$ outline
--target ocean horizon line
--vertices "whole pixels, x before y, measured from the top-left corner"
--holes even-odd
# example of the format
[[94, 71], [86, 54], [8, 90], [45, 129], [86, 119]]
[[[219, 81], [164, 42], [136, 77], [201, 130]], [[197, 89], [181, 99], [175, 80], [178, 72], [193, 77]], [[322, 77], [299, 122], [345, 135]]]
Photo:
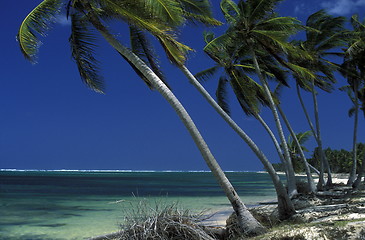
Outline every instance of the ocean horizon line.
[[[148, 173], [151, 172], [157, 172], [155, 173], [162, 172], [167, 172], [165, 173], [172, 172], [170, 173], [177, 172], [182, 172], [180, 173], [187, 172], [193, 172], [191, 173], [198, 172], [203, 172], [201, 173], [208, 172], [212, 172], [208, 170], [115, 170], [109, 169], [105, 170], [97, 169], [49, 169], [17, 169], [11, 168], [9, 169], [0, 169], [0, 172], [111, 172], [109, 173], [116, 172], [127, 172], [125, 173], [132, 172], [137, 172], [135, 173], [142, 172]], [[267, 173], [264, 171], [232, 171], [228, 170], [223, 172], [238, 172], [257, 173]]]

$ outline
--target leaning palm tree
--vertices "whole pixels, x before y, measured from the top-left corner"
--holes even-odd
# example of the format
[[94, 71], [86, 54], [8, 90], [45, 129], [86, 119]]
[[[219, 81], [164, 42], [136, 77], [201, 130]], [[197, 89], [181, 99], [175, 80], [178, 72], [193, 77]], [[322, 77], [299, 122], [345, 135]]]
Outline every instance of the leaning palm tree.
[[243, 49], [248, 49], [247, 53], [252, 59], [255, 72], [263, 89], [264, 95], [268, 102], [273, 115], [282, 146], [289, 177], [288, 182], [289, 195], [293, 196], [297, 194], [295, 176], [289, 152], [287, 148], [286, 140], [273, 96], [270, 90], [269, 85], [260, 67], [258, 56], [261, 51], [272, 56], [277, 60], [283, 62], [280, 53], [286, 52], [292, 49], [287, 40], [291, 35], [297, 32], [300, 27], [299, 21], [290, 17], [279, 17], [274, 12], [276, 5], [282, 0], [256, 0], [248, 1], [240, 0], [237, 4], [230, 0], [221, 0], [221, 8], [229, 25], [228, 31], [216, 39], [230, 39], [231, 42], [237, 43], [234, 47], [237, 52]]
[[[293, 215], [295, 212], [294, 208], [284, 187], [274, 168], [265, 155], [246, 133], [232, 119], [229, 114], [229, 107], [225, 99], [225, 89], [229, 83], [236, 95], [238, 101], [246, 114], [255, 116], [255, 118], [260, 119], [264, 126], [266, 124], [260, 116], [258, 110], [260, 105], [259, 101], [263, 102], [267, 102], [264, 95], [261, 87], [247, 75], [245, 73], [242, 69], [251, 70], [254, 68], [248, 64], [233, 64], [228, 50], [228, 46], [224, 47], [216, 40], [212, 42], [214, 36], [210, 33], [205, 35], [207, 46], [205, 47], [205, 51], [213, 60], [217, 62], [216, 66], [201, 72], [197, 74], [197, 78], [201, 80], [209, 78], [221, 67], [225, 73], [219, 78], [218, 88], [216, 92], [217, 98], [217, 102], [206, 92], [199, 82], [195, 82], [194, 85], [198, 86], [205, 97], [214, 108], [232, 128], [246, 143], [256, 155], [270, 175], [277, 193], [279, 214], [281, 219], [285, 219]], [[278, 150], [279, 154], [281, 154], [279, 143], [276, 143]], [[268, 126], [264, 127], [273, 135]], [[265, 71], [265, 74], [272, 75], [271, 73]], [[272, 139], [276, 140], [275, 135]]]
[[[150, 87], [157, 90], [168, 102], [176, 112], [189, 132], [207, 164], [226, 194], [233, 207], [238, 218], [238, 223], [244, 233], [256, 235], [266, 230], [250, 213], [221, 169], [189, 115], [182, 105], [168, 87], [152, 69], [153, 59], [148, 59], [148, 64], [122, 44], [109, 30], [105, 25], [105, 20], [121, 20], [139, 28], [150, 32], [159, 39], [163, 46], [170, 49], [176, 61], [184, 61], [182, 53], [190, 49], [176, 40], [169, 32], [170, 28], [167, 24], [163, 24], [156, 13], [168, 9], [170, 16], [175, 17], [174, 11], [183, 2], [195, 2], [193, 1], [168, 1], [168, 3], [160, 1], [122, 1], [103, 0], [97, 1], [76, 0], [68, 2], [68, 13], [71, 18], [71, 34], [70, 41], [73, 57], [77, 64], [81, 77], [89, 87], [99, 92], [103, 92], [103, 83], [98, 71], [96, 61], [93, 54], [94, 36], [90, 34], [90, 29], [96, 29], [104, 38], [134, 69]], [[17, 37], [20, 45], [21, 50], [27, 59], [34, 61], [36, 56], [39, 45], [38, 35], [44, 35], [49, 28], [50, 24], [59, 12], [63, 2], [59, 0], [45, 0], [29, 13], [22, 23]], [[187, 17], [195, 17], [194, 12], [192, 14], [184, 13]], [[154, 3], [153, 7], [146, 3]]]
[[[190, 82], [203, 96], [210, 104], [221, 116], [239, 135], [251, 148], [263, 163], [272, 178], [277, 191], [278, 197], [278, 202], [280, 219], [286, 219], [293, 215], [295, 211], [294, 207], [289, 198], [279, 178], [271, 164], [266, 157], [256, 145], [248, 136], [230, 117], [214, 99], [210, 95], [198, 81], [189, 70], [185, 65], [185, 56], [186, 52], [182, 51], [171, 51], [171, 49], [164, 47], [166, 53], [170, 61], [175, 65], [182, 70], [182, 72], [186, 75]], [[139, 31], [138, 35], [132, 38], [132, 45], [139, 45], [135, 52], [140, 53], [140, 52], [144, 53], [146, 49], [150, 49], [145, 45], [149, 43], [147, 43], [145, 38]], [[199, 13], [209, 20], [204, 20], [204, 24], [218, 24], [210, 19], [211, 15], [207, 8], [201, 7], [195, 9], [195, 13]], [[181, 54], [176, 58], [176, 53]], [[176, 28], [171, 28], [174, 30]]]
[[[343, 33], [345, 18], [343, 17], [334, 17], [328, 14], [323, 10], [321, 10], [309, 16], [306, 23], [306, 39], [304, 40], [294, 42], [299, 48], [312, 57], [307, 59], [295, 57], [291, 57], [291, 61], [302, 67], [312, 70], [315, 75], [314, 78], [307, 79], [294, 73], [293, 75], [297, 82], [297, 93], [308, 122], [318, 146], [321, 160], [321, 173], [318, 185], [318, 189], [322, 189], [324, 184], [323, 174], [324, 172], [324, 167], [326, 167], [328, 177], [327, 186], [332, 186], [331, 169], [323, 151], [323, 145], [321, 135], [317, 97], [316, 86], [324, 90], [329, 91], [331, 90], [331, 84], [335, 82], [334, 72], [338, 69], [336, 65], [327, 59], [328, 56], [337, 56], [342, 54], [336, 50], [347, 43], [341, 37]], [[311, 92], [313, 100], [315, 123], [314, 125], [309, 116], [306, 106], [301, 97], [299, 87]]]

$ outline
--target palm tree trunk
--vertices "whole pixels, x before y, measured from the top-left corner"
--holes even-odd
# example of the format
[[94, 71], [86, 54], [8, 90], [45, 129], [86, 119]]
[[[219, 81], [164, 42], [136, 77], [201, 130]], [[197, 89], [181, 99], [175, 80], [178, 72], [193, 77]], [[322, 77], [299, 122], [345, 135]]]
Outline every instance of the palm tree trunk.
[[316, 188], [314, 182], [310, 169], [308, 162], [305, 156], [302, 148], [298, 140], [296, 135], [291, 126], [287, 118], [280, 105], [277, 105], [279, 111], [290, 133], [294, 141], [297, 146], [300, 156], [304, 164], [306, 173], [309, 191], [309, 192], [314, 193], [316, 192]]
[[365, 169], [365, 156], [364, 154], [364, 158], [362, 162], [361, 167], [359, 170], [359, 172], [355, 181], [352, 185], [353, 189], [357, 190], [359, 187], [362, 179], [364, 175]]
[[292, 197], [298, 194], [296, 184], [295, 174], [294, 171], [290, 155], [284, 134], [283, 129], [281, 125], [280, 119], [274, 102], [268, 85], [266, 81], [263, 77], [260, 70], [256, 55], [252, 46], [251, 47], [251, 51], [255, 68], [256, 72], [257, 76], [258, 75], [265, 92], [267, 99], [269, 102], [271, 111], [272, 111], [277, 129], [279, 134], [282, 145], [284, 152], [284, 157], [285, 155], [288, 171], [288, 193], [290, 197]]
[[315, 167], [308, 163], [308, 166], [319, 176], [320, 175], [320, 171], [318, 171]]
[[354, 123], [353, 142], [353, 160], [352, 167], [349, 178], [347, 184], [347, 185], [351, 186], [354, 182], [356, 178], [357, 162], [357, 145], [356, 147], [357, 142], [357, 138], [358, 118], [358, 112], [359, 108], [358, 95], [358, 85], [356, 80], [354, 80], [354, 94], [355, 102]]
[[[296, 88], [298, 97], [300, 101], [302, 108], [306, 117], [308, 123], [310, 127], [318, 146], [318, 140], [317, 131], [315, 131], [313, 124], [310, 118], [307, 110], [301, 95], [300, 90], [299, 84], [296, 84]], [[323, 164], [322, 157], [320, 157], [320, 163], [319, 180], [317, 186], [317, 190], [322, 191], [323, 191], [325, 182], [324, 179], [324, 169]]]
[[227, 178], [209, 149], [207, 145], [188, 113], [171, 91], [151, 69], [137, 56], [130, 50], [119, 43], [119, 42], [103, 25], [96, 16], [93, 16], [91, 8], [85, 8], [90, 11], [88, 16], [90, 21], [94, 26], [98, 30], [111, 46], [136, 67], [151, 83], [154, 87], [167, 101], [173, 108], [189, 132], [208, 166], [224, 191], [232, 206], [237, 216], [238, 223], [243, 233], [246, 233], [252, 235], [257, 235], [266, 232], [266, 230], [252, 215], [248, 210], [239, 197], [237, 193]]
[[278, 175], [270, 162], [264, 154], [252, 140], [237, 124], [217, 103], [210, 95], [189, 70], [185, 66], [181, 66], [180, 68], [192, 84], [202, 95], [216, 111], [229, 125], [247, 144], [259, 159], [265, 168], [268, 172], [273, 182], [276, 192], [278, 200], [279, 218], [282, 220], [288, 219], [290, 217], [295, 214], [295, 209], [289, 197], [287, 192], [280, 179]]
[[261, 124], [267, 132], [272, 140], [277, 151], [279, 157], [281, 161], [285, 168], [286, 179], [287, 178], [288, 180], [288, 172], [286, 160], [283, 155], [282, 150], [278, 141], [274, 134], [271, 130], [270, 128], [264, 120], [259, 114], [255, 113], [254, 116]]
[[[353, 189], [357, 190], [359, 187], [365, 171], [365, 154], [360, 168], [361, 169], [359, 169], [357, 177], [355, 181], [352, 186], [353, 188]], [[361, 108], [363, 109], [364, 118], [365, 116], [365, 108]]]
[[320, 126], [319, 122], [319, 118], [318, 103], [316, 95], [315, 88], [314, 80], [312, 78], [312, 94], [314, 106], [315, 123], [316, 123], [317, 134], [318, 146], [320, 153], [321, 161], [322, 159], [325, 169], [326, 167], [327, 173], [327, 181], [326, 185], [327, 187], [331, 187], [333, 185], [332, 180], [332, 175], [330, 166], [326, 157], [324, 153], [323, 148], [321, 136]]

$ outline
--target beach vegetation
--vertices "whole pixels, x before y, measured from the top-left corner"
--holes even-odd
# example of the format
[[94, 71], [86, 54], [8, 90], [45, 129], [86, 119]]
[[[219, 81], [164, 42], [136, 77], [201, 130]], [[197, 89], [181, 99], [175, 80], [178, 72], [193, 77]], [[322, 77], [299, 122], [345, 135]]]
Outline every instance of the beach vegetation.
[[216, 239], [213, 231], [210, 232], [202, 223], [209, 217], [205, 212], [195, 213], [191, 213], [189, 210], [183, 209], [176, 203], [170, 205], [162, 204], [157, 204], [153, 205], [149, 204], [144, 201], [139, 201], [135, 203], [130, 203], [130, 209], [123, 215], [125, 216], [121, 225], [121, 232], [117, 239], [124, 240], [138, 240], [142, 239], [161, 240], [177, 239], [206, 240], [211, 240]]

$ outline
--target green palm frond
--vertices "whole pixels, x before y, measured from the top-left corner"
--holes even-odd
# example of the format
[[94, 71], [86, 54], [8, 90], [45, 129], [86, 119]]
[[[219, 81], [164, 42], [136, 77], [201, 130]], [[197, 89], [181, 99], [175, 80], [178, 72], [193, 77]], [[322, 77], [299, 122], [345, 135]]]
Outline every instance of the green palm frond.
[[249, 16], [247, 16], [250, 22], [254, 22], [262, 19], [266, 17], [267, 15], [272, 13], [276, 7], [282, 0], [247, 0], [247, 6], [249, 6], [250, 10]]
[[209, 0], [180, 0], [183, 10], [183, 14], [187, 19], [188, 21], [193, 22], [199, 22], [207, 25], [214, 26], [218, 26], [223, 24], [219, 21], [213, 18], [211, 10], [211, 8]]
[[[306, 132], [295, 134], [298, 141], [300, 145], [300, 147], [303, 151], [308, 152], [308, 150], [303, 144], [308, 141], [313, 134], [312, 135], [312, 131], [306, 131]], [[290, 137], [289, 135], [287, 144], [290, 150], [293, 154], [298, 154], [298, 148], [291, 136]]]
[[145, 8], [151, 13], [153, 18], [157, 18], [162, 20], [162, 21], [171, 25], [176, 26], [181, 25], [185, 20], [182, 13], [183, 11], [179, 2], [175, 0], [145, 0]]
[[219, 70], [220, 66], [218, 65], [216, 65], [212, 67], [204, 70], [196, 74], [195, 75], [196, 78], [201, 82], [206, 81], [213, 77]]
[[[143, 31], [134, 26], [130, 26], [130, 38], [132, 51], [144, 61], [153, 71], [164, 83], [168, 86], [166, 79], [159, 65], [158, 60], [153, 47], [145, 35]], [[148, 82], [148, 86], [150, 86], [150, 83]]]
[[231, 0], [222, 0], [220, 4], [221, 9], [227, 22], [231, 24], [236, 24], [239, 16], [240, 16], [240, 10], [236, 4], [236, 3]]
[[203, 37], [206, 44], [210, 42], [215, 38], [215, 34], [213, 32], [209, 31], [210, 32], [204, 31], [203, 33]]
[[297, 76], [302, 79], [306, 79], [311, 80], [309, 79], [314, 79], [316, 78], [316, 74], [314, 72], [307, 68], [299, 66], [299, 65], [292, 63], [287, 63], [287, 64], [294, 73]]
[[311, 136], [312, 137], [313, 136], [312, 131], [307, 131], [305, 132], [296, 134], [298, 140], [300, 144], [303, 144], [309, 140]]
[[229, 115], [230, 115], [230, 111], [228, 102], [227, 97], [227, 86], [228, 80], [224, 77], [220, 77], [218, 84], [218, 86], [216, 92], [217, 102], [220, 107]]
[[347, 50], [346, 53], [351, 56], [357, 56], [363, 52], [365, 48], [365, 24], [361, 23], [358, 18], [358, 15], [353, 15], [351, 18], [351, 23], [354, 30], [351, 32], [350, 45]]
[[103, 78], [99, 74], [98, 62], [94, 56], [94, 49], [96, 46], [95, 42], [96, 38], [92, 33], [91, 29], [88, 23], [82, 19], [81, 15], [74, 12], [71, 16], [71, 27], [72, 31], [69, 40], [71, 47], [72, 57], [76, 62], [81, 78], [85, 84], [93, 90], [97, 92], [103, 93], [104, 89]]
[[233, 90], [240, 105], [242, 109], [246, 115], [251, 116], [256, 114], [260, 112], [260, 108], [262, 104], [265, 100], [264, 94], [261, 86], [258, 84], [251, 78], [247, 75], [242, 74], [238, 71], [234, 69], [230, 69], [232, 70], [228, 70], [230, 74], [230, 82]]
[[41, 43], [37, 36], [37, 35], [44, 36], [54, 22], [57, 16], [60, 12], [60, 9], [62, 5], [63, 0], [45, 0], [31, 11], [23, 21], [20, 27], [17, 35], [17, 39], [19, 43], [22, 52], [26, 59], [34, 63], [36, 62], [36, 56], [38, 52], [38, 49]]
[[208, 26], [219, 26], [223, 24], [223, 23], [211, 17], [208, 17], [203, 15], [192, 13], [193, 12], [184, 11], [183, 14], [187, 20], [191, 23], [202, 23]]
[[158, 37], [158, 41], [159, 40], [167, 55], [170, 61], [174, 64], [179, 65], [183, 65], [185, 62], [187, 53], [192, 50], [191, 48], [177, 41], [173, 38], [170, 38]]

